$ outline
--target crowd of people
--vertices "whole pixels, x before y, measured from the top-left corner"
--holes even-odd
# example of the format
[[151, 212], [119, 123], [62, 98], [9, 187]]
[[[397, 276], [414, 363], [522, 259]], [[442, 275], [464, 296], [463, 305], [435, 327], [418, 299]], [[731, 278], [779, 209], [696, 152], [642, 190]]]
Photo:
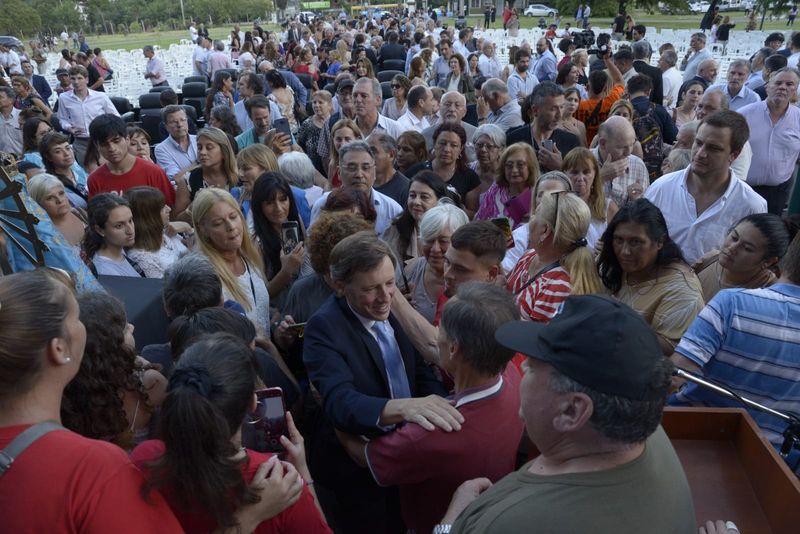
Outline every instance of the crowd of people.
[[[800, 33], [770, 35], [762, 48], [731, 62], [724, 81], [703, 32], [694, 33], [684, 58], [668, 43], [653, 51], [643, 27], [620, 12], [609, 30], [628, 44], [587, 50], [565, 30], [510, 49], [508, 66], [500, 64], [497, 45], [471, 28], [444, 28], [434, 14], [291, 19], [280, 32], [234, 28], [227, 40], [210, 40], [207, 29], [191, 25], [193, 82], [209, 87], [202, 102], [179, 101], [154, 47], [144, 46], [145, 76], [160, 93], [160, 143], [136, 122], [125, 122], [101, 86], [111, 69], [99, 51], [65, 52], [57, 87], [43, 86], [29, 59], [0, 44], [0, 61], [11, 79], [0, 81], [0, 149], [9, 155], [21, 196], [34, 217], [48, 267], [34, 270], [14, 249], [21, 228], [0, 229], [0, 523], [11, 532], [32, 530], [154, 532], [518, 532], [535, 525], [544, 532], [697, 532], [698, 525], [687, 477], [660, 423], [664, 405], [738, 406], [735, 401], [671, 377], [677, 364], [780, 411], [800, 413], [797, 340], [800, 309], [800, 219], [787, 210], [800, 156]], [[165, 324], [158, 344], [139, 346], [124, 303], [101, 289], [110, 280], [162, 279]], [[281, 388], [287, 420], [278, 455], [255, 431], [263, 389]], [[752, 411], [765, 437], [778, 448], [783, 441], [782, 420]], [[724, 521], [702, 522], [700, 533], [730, 532]], [[579, 26], [587, 26], [591, 9], [579, 7]], [[728, 39], [724, 21], [710, 39]]]

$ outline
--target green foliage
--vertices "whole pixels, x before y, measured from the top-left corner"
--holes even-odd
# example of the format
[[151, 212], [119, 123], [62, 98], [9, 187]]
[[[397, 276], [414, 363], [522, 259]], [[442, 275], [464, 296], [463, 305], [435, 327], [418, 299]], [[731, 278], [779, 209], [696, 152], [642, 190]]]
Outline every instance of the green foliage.
[[0, 12], [0, 34], [8, 35], [25, 36], [29, 37], [34, 36], [41, 26], [42, 22], [39, 14], [35, 9], [19, 0], [4, 0]]

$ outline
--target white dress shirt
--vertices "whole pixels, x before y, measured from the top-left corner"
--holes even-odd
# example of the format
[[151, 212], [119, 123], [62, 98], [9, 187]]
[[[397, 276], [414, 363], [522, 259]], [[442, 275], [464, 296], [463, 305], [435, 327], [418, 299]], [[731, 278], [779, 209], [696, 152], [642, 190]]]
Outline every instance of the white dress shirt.
[[676, 107], [679, 91], [683, 81], [683, 74], [674, 66], [662, 73], [664, 105], [668, 110]]
[[149, 79], [154, 86], [167, 81], [167, 78], [163, 62], [155, 56], [154, 56], [148, 60], [146, 67], [146, 72], [153, 75]]
[[767, 211], [767, 202], [749, 186], [732, 172], [727, 189], [717, 200], [702, 213], [698, 214], [694, 197], [690, 194], [687, 185], [687, 177], [690, 167], [662, 176], [646, 190], [644, 196], [662, 211], [667, 224], [670, 237], [680, 246], [688, 263], [693, 263], [705, 254], [720, 247], [729, 230], [744, 216]]
[[409, 110], [407, 110], [396, 122], [403, 132], [411, 130], [422, 133], [420, 132], [431, 125], [428, 120], [424, 115], [420, 120]]
[[88, 89], [88, 95], [82, 100], [72, 91], [63, 92], [58, 98], [58, 110], [57, 114], [62, 126], [66, 130], [72, 129], [72, 133], [78, 138], [85, 139], [89, 137], [89, 126], [93, 119], [103, 114], [111, 114], [119, 116], [119, 114], [106, 93]]
[[496, 55], [489, 57], [482, 53], [479, 58], [478, 67], [482, 75], [486, 78], [499, 78], [502, 69]]
[[[373, 204], [377, 213], [377, 217], [375, 223], [375, 229], [380, 237], [391, 224], [395, 217], [401, 214], [403, 209], [395, 200], [379, 192], [373, 188], [371, 191]], [[311, 222], [309, 229], [319, 216], [321, 210], [328, 198], [330, 192], [325, 192], [313, 205], [311, 211]]]
[[796, 162], [800, 154], [800, 108], [791, 104], [777, 123], [773, 124], [767, 106], [767, 101], [760, 101], [744, 107], [738, 111], [746, 120], [751, 133], [749, 137], [753, 150], [752, 164], [747, 177], [747, 183], [753, 186], [776, 186], [782, 184], [791, 178], [794, 172]]

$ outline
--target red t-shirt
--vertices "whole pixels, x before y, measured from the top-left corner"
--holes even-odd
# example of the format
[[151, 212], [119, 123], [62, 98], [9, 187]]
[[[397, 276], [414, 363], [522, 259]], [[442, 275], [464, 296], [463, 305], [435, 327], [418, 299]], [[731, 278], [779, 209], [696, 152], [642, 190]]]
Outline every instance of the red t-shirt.
[[[312, 495], [305, 486], [301, 496], [293, 505], [276, 516], [260, 524], [255, 531], [258, 534], [287, 534], [291, 533], [304, 534], [330, 534], [331, 532], [316, 506]], [[170, 488], [164, 487], [161, 491], [181, 525], [187, 533], [211, 532], [217, 528], [216, 522], [204, 512], [187, 511], [182, 508]], [[131, 460], [147, 473], [145, 464], [155, 461], [163, 455], [165, 450], [164, 442], [158, 440], [148, 440], [137, 446], [131, 454]], [[248, 483], [252, 480], [259, 466], [270, 458], [271, 454], [245, 450], [250, 461], [242, 465], [243, 476]]]
[[121, 195], [129, 189], [139, 186], [150, 186], [161, 190], [165, 197], [167, 205], [173, 206], [175, 201], [175, 190], [163, 169], [157, 165], [140, 158], [135, 158], [135, 164], [127, 173], [119, 175], [111, 173], [106, 163], [89, 175], [88, 180], [89, 197], [102, 193], [115, 193]]
[[[183, 531], [165, 502], [159, 495], [154, 495], [147, 503], [141, 498], [140, 491], [144, 481], [140, 472], [131, 462], [121, 448], [107, 442], [89, 439], [72, 432], [59, 430], [48, 433], [37, 440], [18, 456], [7, 473], [0, 478], [0, 530], [7, 533], [28, 532], [46, 532], [50, 534], [73, 533], [179, 533]], [[4, 449], [18, 434], [27, 429], [29, 424], [0, 428], [0, 450]]]
[[419, 533], [431, 532], [433, 526], [439, 522], [446, 511], [454, 491], [464, 481], [479, 477], [486, 477], [495, 482], [514, 470], [517, 451], [523, 431], [523, 423], [519, 415], [520, 398], [519, 393], [520, 374], [513, 365], [508, 365], [500, 383], [479, 391], [467, 389], [456, 397], [456, 407], [465, 418], [460, 431], [448, 433], [438, 428], [428, 431], [413, 423], [406, 424], [397, 430], [369, 442], [366, 448], [368, 465], [377, 483], [382, 486], [399, 486], [403, 517], [407, 527]]

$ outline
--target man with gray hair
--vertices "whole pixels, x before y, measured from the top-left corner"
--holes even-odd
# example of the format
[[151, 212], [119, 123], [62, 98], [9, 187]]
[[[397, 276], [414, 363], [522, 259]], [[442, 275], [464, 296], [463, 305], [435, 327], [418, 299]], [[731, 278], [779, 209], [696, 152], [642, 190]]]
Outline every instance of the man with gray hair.
[[225, 53], [225, 45], [223, 41], [219, 40], [214, 40], [214, 51], [209, 54], [208, 59], [208, 75], [211, 80], [214, 80], [214, 75], [218, 70], [229, 69], [233, 69], [235, 68], [231, 61], [230, 56]]
[[206, 76], [208, 79], [208, 59], [210, 42], [202, 36], [197, 36], [196, 45], [192, 55], [193, 75], [198, 76]]
[[375, 190], [395, 200], [400, 206], [404, 206], [407, 201], [410, 182], [408, 178], [394, 168], [394, 163], [397, 152], [397, 141], [387, 134], [379, 132], [373, 132], [366, 140], [371, 148], [375, 161]]
[[144, 78], [149, 79], [154, 87], [169, 86], [163, 62], [155, 55], [154, 48], [152, 45], [145, 45], [143, 48], [143, 55], [148, 59], [145, 71]]
[[[413, 532], [428, 533], [445, 513], [450, 496], [462, 482], [477, 477], [486, 477], [495, 482], [512, 471], [523, 427], [519, 414], [519, 371], [508, 363], [514, 353], [495, 341], [494, 332], [503, 325], [520, 318], [512, 296], [503, 288], [489, 283], [471, 282], [460, 286], [456, 295], [444, 306], [439, 330], [438, 345], [440, 366], [452, 376], [455, 386], [456, 408], [469, 423], [459, 432], [429, 431], [416, 424], [409, 424], [367, 442], [356, 436], [345, 436], [343, 443], [348, 453], [359, 465], [368, 466], [373, 477], [381, 486], [399, 486], [401, 505], [406, 528]], [[492, 439], [486, 440], [486, 429], [491, 429]]]
[[489, 78], [482, 86], [478, 97], [477, 112], [480, 123], [495, 124], [506, 132], [524, 124], [521, 115], [521, 109], [518, 100], [510, 94], [507, 84], [498, 78]]
[[676, 66], [677, 62], [677, 53], [673, 50], [665, 50], [660, 56], [658, 60], [657, 65], [662, 74], [663, 94], [663, 104], [665, 108], [670, 109], [676, 107], [680, 88], [683, 83], [683, 76]]
[[[464, 417], [445, 397], [446, 391], [411, 343], [392, 313], [391, 302], [397, 290], [395, 283], [397, 261], [389, 246], [370, 232], [359, 232], [340, 241], [330, 253], [330, 280], [336, 291], [308, 321], [304, 332], [303, 359], [310, 380], [321, 397], [323, 414], [317, 419], [314, 448], [309, 453], [310, 467], [315, 474], [315, 484], [323, 490], [319, 495], [334, 524], [346, 532], [402, 532], [397, 492], [377, 485], [369, 471], [347, 457], [336, 432], [375, 438], [403, 423], [415, 423], [430, 431], [438, 427], [447, 432], [460, 430]], [[344, 146], [365, 145], [344, 155], [348, 165], [357, 161], [349, 156], [365, 154], [366, 143], [356, 142]]]
[[[428, 151], [433, 150], [433, 134], [437, 127], [444, 122], [448, 122], [461, 125], [465, 130], [468, 140], [471, 139], [476, 129], [473, 125], [463, 121], [467, 111], [467, 105], [465, 96], [457, 91], [450, 91], [441, 96], [439, 112], [440, 116], [439, 122], [428, 127], [421, 132], [426, 141], [426, 146]], [[474, 148], [471, 142], [468, 142], [466, 149], [467, 159], [474, 162], [475, 158]]]
[[161, 112], [163, 122], [169, 135], [165, 140], [155, 146], [155, 153], [156, 161], [164, 170], [171, 181], [179, 172], [186, 169], [195, 163], [197, 159], [197, 145], [196, 136], [189, 133], [188, 118], [184, 109], [178, 105], [168, 105]]
[[[376, 211], [375, 230], [381, 236], [389, 226], [396, 216], [403, 212], [403, 208], [394, 200], [373, 188], [376, 178], [375, 159], [370, 145], [363, 141], [358, 140], [344, 145], [339, 151], [339, 172], [342, 183], [341, 189], [351, 189], [362, 192], [368, 196]], [[311, 225], [316, 220], [330, 193], [326, 192], [314, 203], [311, 213]]]
[[599, 128], [597, 133], [598, 141], [597, 146], [591, 150], [597, 160], [600, 167], [600, 177], [603, 181], [606, 198], [612, 199], [618, 206], [622, 206], [630, 199], [640, 198], [650, 183], [648, 170], [642, 159], [630, 153], [636, 139], [635, 132], [630, 122], [622, 116], [611, 116]]
[[[547, 324], [528, 321], [511, 321], [499, 327], [494, 336], [500, 345], [526, 356], [520, 388], [520, 413], [527, 430], [527, 434], [540, 453], [535, 459], [493, 485], [487, 477], [467, 481], [455, 492], [448, 509], [433, 532], [524, 532], [534, 525], [540, 532], [644, 532], [657, 525], [656, 531], [689, 533], [696, 531], [695, 513], [690, 488], [678, 456], [660, 424], [674, 366], [662, 355], [657, 337], [647, 323], [631, 308], [605, 295], [568, 296], [560, 313]], [[589, 329], [596, 333], [591, 338], [575, 334]], [[597, 356], [601, 355], [608, 365], [596, 366]], [[620, 515], [608, 510], [625, 510]]]
[[653, 81], [653, 88], [650, 94], [650, 101], [655, 104], [662, 105], [664, 99], [663, 84], [663, 78], [661, 70], [657, 67], [651, 66], [650, 61], [652, 53], [652, 49], [648, 41], [641, 39], [636, 41], [630, 46], [634, 57], [633, 67], [637, 73], [648, 76]]
[[699, 66], [702, 61], [712, 58], [712, 54], [706, 47], [706, 35], [702, 32], [693, 33], [690, 39], [690, 45], [681, 63], [681, 70], [683, 70], [683, 81], [686, 82], [695, 77]]
[[382, 92], [380, 84], [373, 78], [362, 77], [356, 81], [352, 91], [352, 95], [355, 114], [355, 121], [361, 132], [364, 139], [374, 131], [384, 132], [397, 139], [403, 131], [396, 121], [380, 114], [382, 99]]
[[729, 101], [729, 109], [736, 111], [749, 104], [760, 101], [760, 97], [752, 90], [748, 88], [745, 84], [749, 76], [750, 70], [749, 62], [744, 59], [737, 59], [730, 63], [727, 75], [727, 83], [721, 83], [710, 86], [708, 90], [717, 89], [725, 93]]

